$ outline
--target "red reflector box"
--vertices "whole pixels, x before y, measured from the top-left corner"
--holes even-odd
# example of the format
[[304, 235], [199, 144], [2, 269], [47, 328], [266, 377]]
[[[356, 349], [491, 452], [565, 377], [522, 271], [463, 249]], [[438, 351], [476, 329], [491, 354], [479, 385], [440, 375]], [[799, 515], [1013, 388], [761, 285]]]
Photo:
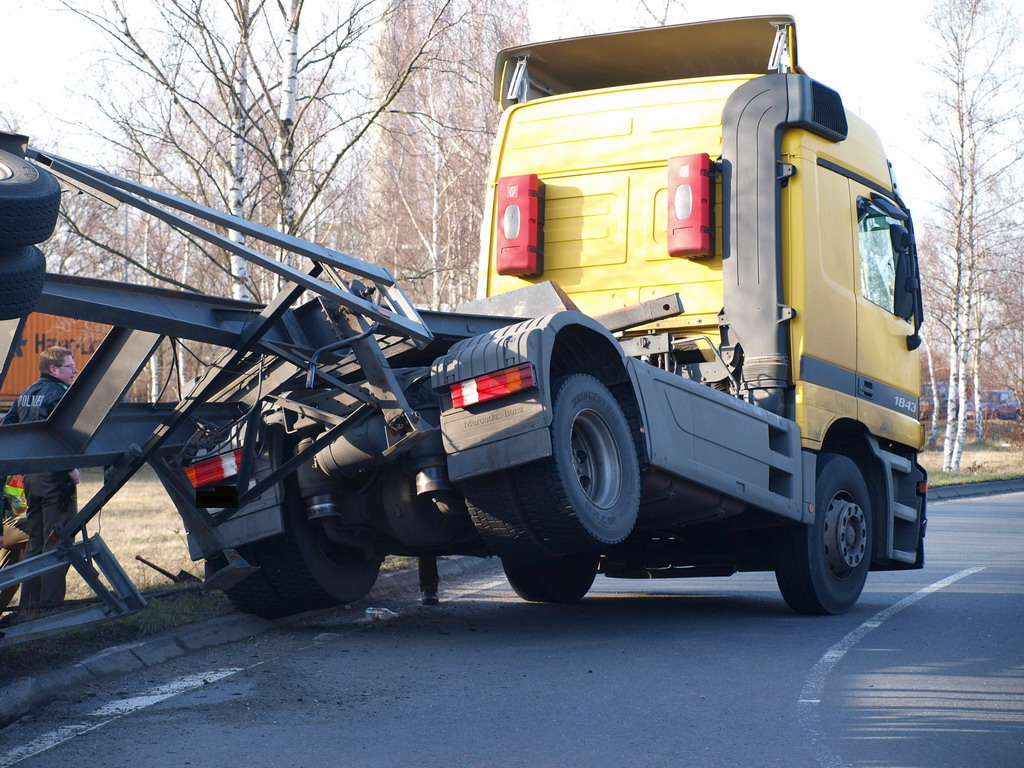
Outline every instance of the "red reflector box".
[[712, 164], [708, 154], [674, 157], [668, 160], [668, 209], [667, 244], [669, 255], [677, 257], [700, 257], [713, 255], [712, 190]]
[[199, 488], [213, 484], [237, 475], [241, 462], [241, 448], [237, 450], [210, 458], [204, 459], [184, 468], [187, 476], [194, 487]]
[[532, 363], [524, 363], [517, 366], [454, 384], [451, 391], [453, 407], [460, 408], [500, 398], [521, 391], [536, 387], [536, 375]]
[[497, 239], [496, 268], [499, 275], [537, 275], [543, 272], [542, 218], [543, 184], [536, 174], [502, 177], [498, 180], [497, 193]]

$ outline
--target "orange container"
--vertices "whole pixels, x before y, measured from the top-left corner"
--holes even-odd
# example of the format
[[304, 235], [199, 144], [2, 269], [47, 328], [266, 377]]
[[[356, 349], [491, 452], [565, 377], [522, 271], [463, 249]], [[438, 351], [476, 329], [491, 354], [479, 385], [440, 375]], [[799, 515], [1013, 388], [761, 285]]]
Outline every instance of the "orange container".
[[96, 350], [110, 328], [106, 325], [39, 313], [33, 313], [28, 316], [20, 338], [16, 340], [15, 353], [5, 377], [0, 384], [0, 406], [5, 411], [10, 405], [25, 389], [39, 378], [38, 359], [41, 352], [49, 346], [63, 346], [72, 350], [78, 368], [82, 369]]

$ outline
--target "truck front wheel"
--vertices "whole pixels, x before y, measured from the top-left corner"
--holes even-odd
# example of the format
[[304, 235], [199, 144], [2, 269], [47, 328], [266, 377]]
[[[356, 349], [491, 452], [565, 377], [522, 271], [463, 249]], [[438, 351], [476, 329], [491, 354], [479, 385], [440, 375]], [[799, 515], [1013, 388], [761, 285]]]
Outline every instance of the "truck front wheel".
[[788, 605], [798, 612], [816, 615], [842, 614], [855, 604], [863, 589], [869, 569], [872, 533], [870, 500], [863, 477], [854, 462], [845, 456], [830, 454], [820, 454], [817, 463], [814, 519], [812, 524], [788, 527], [779, 531], [776, 543], [776, 577], [781, 592]]
[[597, 573], [599, 558], [597, 554], [584, 553], [551, 559], [527, 560], [503, 557], [502, 564], [509, 584], [520, 598], [530, 602], [571, 603], [581, 600], [591, 588]]

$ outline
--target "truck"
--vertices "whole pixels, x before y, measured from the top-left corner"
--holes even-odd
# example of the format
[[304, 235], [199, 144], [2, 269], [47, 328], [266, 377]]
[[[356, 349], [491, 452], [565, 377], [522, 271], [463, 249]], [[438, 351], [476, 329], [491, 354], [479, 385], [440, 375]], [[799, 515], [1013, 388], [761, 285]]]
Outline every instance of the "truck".
[[[239, 609], [270, 617], [353, 602], [369, 591], [385, 555], [499, 557], [511, 587], [527, 602], [572, 603], [585, 597], [596, 577], [635, 579], [727, 576], [740, 572], [774, 572], [783, 599], [801, 614], [838, 614], [857, 603], [869, 571], [923, 568], [927, 477], [917, 459], [924, 433], [918, 418], [921, 297], [913, 223], [876, 132], [844, 106], [840, 94], [807, 75], [798, 65], [795, 19], [785, 15], [729, 19], [522, 45], [497, 54], [494, 93], [503, 110], [494, 145], [481, 242], [479, 298], [450, 312], [416, 310], [385, 269], [24, 145], [24, 161], [68, 186], [139, 208], [282, 275], [290, 284], [268, 304], [47, 274], [35, 309], [112, 325], [112, 330], [48, 421], [0, 429], [0, 473], [104, 465], [105, 484], [57, 534], [62, 546], [46, 561], [0, 578], [0, 587], [43, 569], [75, 565], [104, 600], [83, 622], [135, 610], [145, 601], [122, 578], [98, 537], [73, 541], [88, 520], [146, 462], [156, 470], [185, 524], [192, 558], [205, 564], [207, 586], [222, 589]], [[121, 396], [164, 336], [217, 344], [224, 353], [177, 403], [123, 404]], [[249, 247], [258, 240], [308, 258], [308, 271], [288, 266]], [[216, 232], [218, 226], [246, 234], [245, 246]], [[0, 323], [0, 342], [11, 334], [16, 318]]]

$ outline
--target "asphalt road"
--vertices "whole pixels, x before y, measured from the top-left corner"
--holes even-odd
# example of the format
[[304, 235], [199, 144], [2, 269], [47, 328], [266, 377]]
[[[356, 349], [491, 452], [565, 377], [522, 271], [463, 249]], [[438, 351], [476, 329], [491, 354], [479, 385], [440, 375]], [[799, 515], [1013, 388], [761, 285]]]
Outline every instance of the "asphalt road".
[[531, 605], [516, 599], [495, 565], [443, 587], [443, 605], [428, 609], [413, 602], [414, 595], [386, 603], [399, 617], [383, 622], [361, 622], [357, 611], [341, 611], [264, 634], [255, 639], [193, 654], [123, 678], [75, 691], [0, 731], [0, 765], [33, 768], [60, 766], [346, 766], [666, 766], [725, 767], [1018, 768], [1024, 765], [1024, 493], [931, 503], [927, 567], [922, 571], [872, 574], [858, 607], [844, 617], [812, 618], [795, 615], [782, 603], [771, 575], [741, 575], [727, 579], [651, 582], [599, 580], [590, 596], [575, 606]]

